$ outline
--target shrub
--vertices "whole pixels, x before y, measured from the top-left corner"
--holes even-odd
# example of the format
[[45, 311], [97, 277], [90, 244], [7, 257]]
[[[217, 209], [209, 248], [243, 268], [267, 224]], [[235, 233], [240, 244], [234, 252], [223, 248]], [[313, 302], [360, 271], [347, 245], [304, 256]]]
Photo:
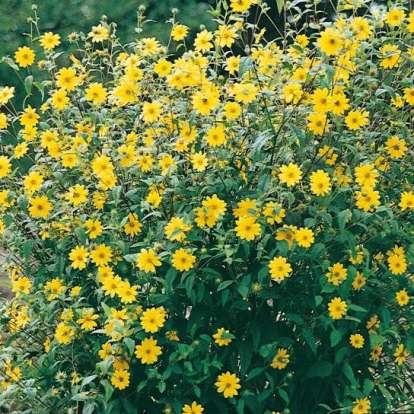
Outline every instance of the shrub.
[[[12, 103], [13, 88], [3, 87], [0, 92], [2, 140], [9, 139], [0, 158], [2, 232], [15, 299], [2, 307], [2, 332], [9, 333], [1, 349], [2, 401], [16, 412], [35, 413], [164, 413], [383, 412], [410, 406], [413, 395], [408, 362], [414, 349], [411, 300], [413, 289], [413, 164], [412, 107], [414, 103], [412, 34], [414, 30], [414, 13], [398, 5], [381, 15], [362, 1], [343, 1], [332, 23], [306, 2], [302, 13], [297, 0], [284, 10], [286, 30], [281, 39], [267, 39], [261, 23], [268, 13], [262, 1], [222, 1], [212, 13], [218, 25], [216, 31], [200, 30], [192, 46], [186, 44], [187, 29], [173, 16], [170, 42], [166, 46], [141, 34], [145, 11], [140, 7], [136, 42], [124, 45], [118, 43], [114, 24], [103, 21], [86, 34], [73, 33], [71, 39], [79, 47], [68, 68], [59, 66], [59, 34], [37, 32], [37, 20], [33, 18], [31, 43], [6, 60], [23, 80], [27, 95], [21, 111]], [[186, 50], [178, 59], [172, 51], [178, 45]], [[38, 70], [50, 78], [37, 82]]]

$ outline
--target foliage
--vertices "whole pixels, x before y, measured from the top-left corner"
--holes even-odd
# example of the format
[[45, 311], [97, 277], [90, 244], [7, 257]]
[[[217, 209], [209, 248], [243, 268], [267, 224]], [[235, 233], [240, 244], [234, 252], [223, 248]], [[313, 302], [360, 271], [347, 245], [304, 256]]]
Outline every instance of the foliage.
[[[168, 43], [141, 36], [145, 10], [140, 8], [136, 38], [127, 44], [118, 42], [115, 25], [104, 20], [86, 33], [74, 33], [71, 39], [77, 48], [66, 67], [59, 66], [60, 38], [54, 32], [38, 33], [37, 18], [32, 19], [32, 48], [20, 48], [8, 62], [23, 81], [27, 95], [21, 112], [13, 102], [13, 87], [0, 89], [0, 138], [12, 140], [0, 157], [2, 232], [15, 299], [2, 307], [1, 330], [6, 333], [0, 358], [1, 400], [12, 412], [85, 413], [168, 413], [385, 412], [412, 406], [409, 359], [414, 349], [412, 297], [413, 291], [414, 221], [412, 109], [414, 98], [411, 37], [414, 32], [414, 13], [397, 5], [380, 16], [362, 0], [341, 2], [335, 22], [315, 13], [313, 2], [294, 1], [284, 10], [289, 22], [282, 39], [268, 38], [261, 25], [269, 10], [259, 0], [221, 1], [212, 12], [218, 30], [201, 29], [190, 44], [187, 29], [173, 13]], [[312, 21], [314, 33], [307, 36], [294, 25], [301, 19]], [[28, 172], [19, 166], [25, 157], [33, 162]], [[178, 43], [185, 47], [183, 56], [173, 56]], [[49, 78], [38, 82], [39, 71]], [[41, 99], [40, 110], [30, 103]], [[305, 2], [304, 12], [295, 6]]]

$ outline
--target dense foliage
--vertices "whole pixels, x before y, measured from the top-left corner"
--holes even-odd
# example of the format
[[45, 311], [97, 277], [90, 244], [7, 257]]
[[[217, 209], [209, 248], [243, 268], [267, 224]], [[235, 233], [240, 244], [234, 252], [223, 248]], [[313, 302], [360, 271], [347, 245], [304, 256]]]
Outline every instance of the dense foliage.
[[[1, 230], [16, 299], [1, 307], [3, 340], [0, 356], [1, 400], [4, 412], [47, 413], [221, 413], [388, 412], [413, 406], [409, 362], [414, 349], [412, 296], [413, 292], [414, 221], [412, 108], [414, 104], [413, 55], [414, 12], [396, 4], [382, 14], [363, 0], [342, 0], [334, 22], [315, 12], [314, 2], [295, 1], [282, 11], [287, 24], [282, 39], [269, 38], [261, 23], [268, 10], [260, 0], [220, 1], [213, 15], [217, 30], [200, 29], [192, 42], [187, 41], [188, 29], [174, 13], [170, 21], [171, 34], [166, 43], [142, 35], [146, 9], [140, 8], [135, 38], [126, 44], [118, 42], [116, 25], [104, 20], [85, 33], [73, 32], [70, 39], [76, 47], [66, 66], [60, 66], [61, 40], [59, 33], [39, 31], [37, 15], [31, 20], [31, 46], [20, 46], [7, 62], [24, 83], [27, 97], [18, 111], [12, 86], [0, 88], [0, 138], [12, 144], [3, 145], [0, 160]], [[294, 25], [313, 15], [311, 33]], [[179, 43], [186, 50], [179, 58], [173, 54]]]

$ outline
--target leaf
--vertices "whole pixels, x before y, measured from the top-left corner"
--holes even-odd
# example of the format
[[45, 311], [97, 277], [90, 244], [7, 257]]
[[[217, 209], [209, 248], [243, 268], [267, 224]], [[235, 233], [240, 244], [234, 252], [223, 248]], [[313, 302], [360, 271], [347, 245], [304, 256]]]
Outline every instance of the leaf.
[[387, 341], [387, 338], [381, 335], [374, 334], [370, 334], [369, 336], [371, 348], [376, 347], [374, 346], [380, 345]]
[[232, 280], [226, 280], [228, 281], [221, 282], [218, 287], [217, 290], [218, 291], [220, 291], [227, 288], [229, 286], [235, 282]]
[[368, 378], [367, 377], [364, 381], [363, 392], [364, 395], [369, 395], [374, 388], [375, 387], [375, 383], [371, 380]]
[[338, 330], [333, 330], [330, 335], [331, 345], [333, 347], [335, 346], [341, 341], [342, 337], [342, 333]]
[[82, 380], [81, 384], [81, 388], [93, 381], [96, 377], [97, 379], [97, 375], [92, 375], [87, 377], [86, 377]]
[[279, 387], [278, 392], [281, 398], [285, 401], [288, 406], [289, 403], [289, 397], [286, 391], [280, 388]]
[[348, 307], [349, 310], [352, 310], [358, 312], [362, 312], [366, 313], [367, 311], [366, 309], [357, 305], [353, 304], [349, 304]]
[[87, 402], [83, 408], [82, 413], [83, 414], [92, 414], [94, 412], [95, 406], [93, 402], [88, 402], [88, 404]]
[[240, 78], [242, 78], [247, 71], [251, 69], [253, 63], [253, 59], [252, 58], [247, 56], [244, 56], [240, 58], [239, 66], [238, 70]]
[[276, 0], [276, 4], [277, 8], [279, 14], [281, 14], [284, 8], [284, 0]]
[[261, 374], [264, 370], [264, 368], [262, 367], [256, 367], [251, 370], [246, 379], [246, 381], [248, 381], [252, 379]]
[[129, 353], [129, 355], [133, 355], [134, 354], [135, 346], [135, 341], [131, 338], [124, 338], [124, 342], [128, 349]]
[[345, 362], [342, 369], [343, 372], [353, 386], [357, 384], [357, 381], [355, 377], [352, 369], [349, 363]]
[[316, 355], [317, 350], [316, 347], [316, 343], [315, 339], [313, 335], [310, 331], [306, 330], [302, 330], [302, 335], [309, 346], [314, 354]]
[[31, 75], [27, 76], [24, 82], [25, 90], [27, 95], [31, 95], [32, 88], [33, 82], [33, 77], [34, 76]]
[[332, 374], [333, 370], [333, 364], [327, 361], [321, 360], [315, 363], [311, 366], [307, 375], [308, 378], [319, 377], [328, 377]]
[[240, 356], [241, 373], [243, 376], [247, 373], [248, 369], [250, 366], [253, 354], [253, 350], [252, 346], [250, 342], [242, 341], [238, 343], [238, 349]]

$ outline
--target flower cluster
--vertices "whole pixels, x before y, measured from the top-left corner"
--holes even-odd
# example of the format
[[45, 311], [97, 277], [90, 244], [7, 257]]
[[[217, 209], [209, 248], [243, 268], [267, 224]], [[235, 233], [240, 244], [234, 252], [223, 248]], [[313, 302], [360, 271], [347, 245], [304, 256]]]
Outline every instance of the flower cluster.
[[[411, 299], [413, 294], [414, 220], [412, 107], [414, 103], [413, 59], [414, 14], [397, 5], [382, 15], [369, 11], [365, 0], [340, 2], [336, 20], [287, 30], [283, 39], [266, 39], [266, 30], [259, 28], [269, 9], [259, 0], [232, 0], [217, 17], [216, 30], [201, 29], [190, 43], [188, 28], [173, 19], [169, 46], [142, 36], [143, 27], [137, 27], [138, 38], [127, 46], [118, 42], [115, 25], [103, 21], [89, 32], [70, 35], [78, 49], [62, 66], [59, 56], [60, 35], [50, 32], [40, 33], [7, 60], [23, 80], [27, 95], [21, 111], [13, 104], [14, 88], [0, 87], [0, 227], [15, 299], [2, 307], [2, 332], [9, 333], [0, 356], [1, 401], [16, 401], [36, 412], [135, 412], [137, 406], [149, 413], [253, 412], [267, 414], [288, 409], [292, 412], [340, 410], [355, 413], [389, 410], [397, 404], [410, 404], [412, 393], [406, 368], [414, 348]], [[186, 47], [179, 57], [170, 52], [177, 42]], [[304, 13], [292, 18], [292, 22], [311, 17]], [[146, 22], [140, 7], [138, 23]], [[38, 20], [32, 19], [35, 34]]]

